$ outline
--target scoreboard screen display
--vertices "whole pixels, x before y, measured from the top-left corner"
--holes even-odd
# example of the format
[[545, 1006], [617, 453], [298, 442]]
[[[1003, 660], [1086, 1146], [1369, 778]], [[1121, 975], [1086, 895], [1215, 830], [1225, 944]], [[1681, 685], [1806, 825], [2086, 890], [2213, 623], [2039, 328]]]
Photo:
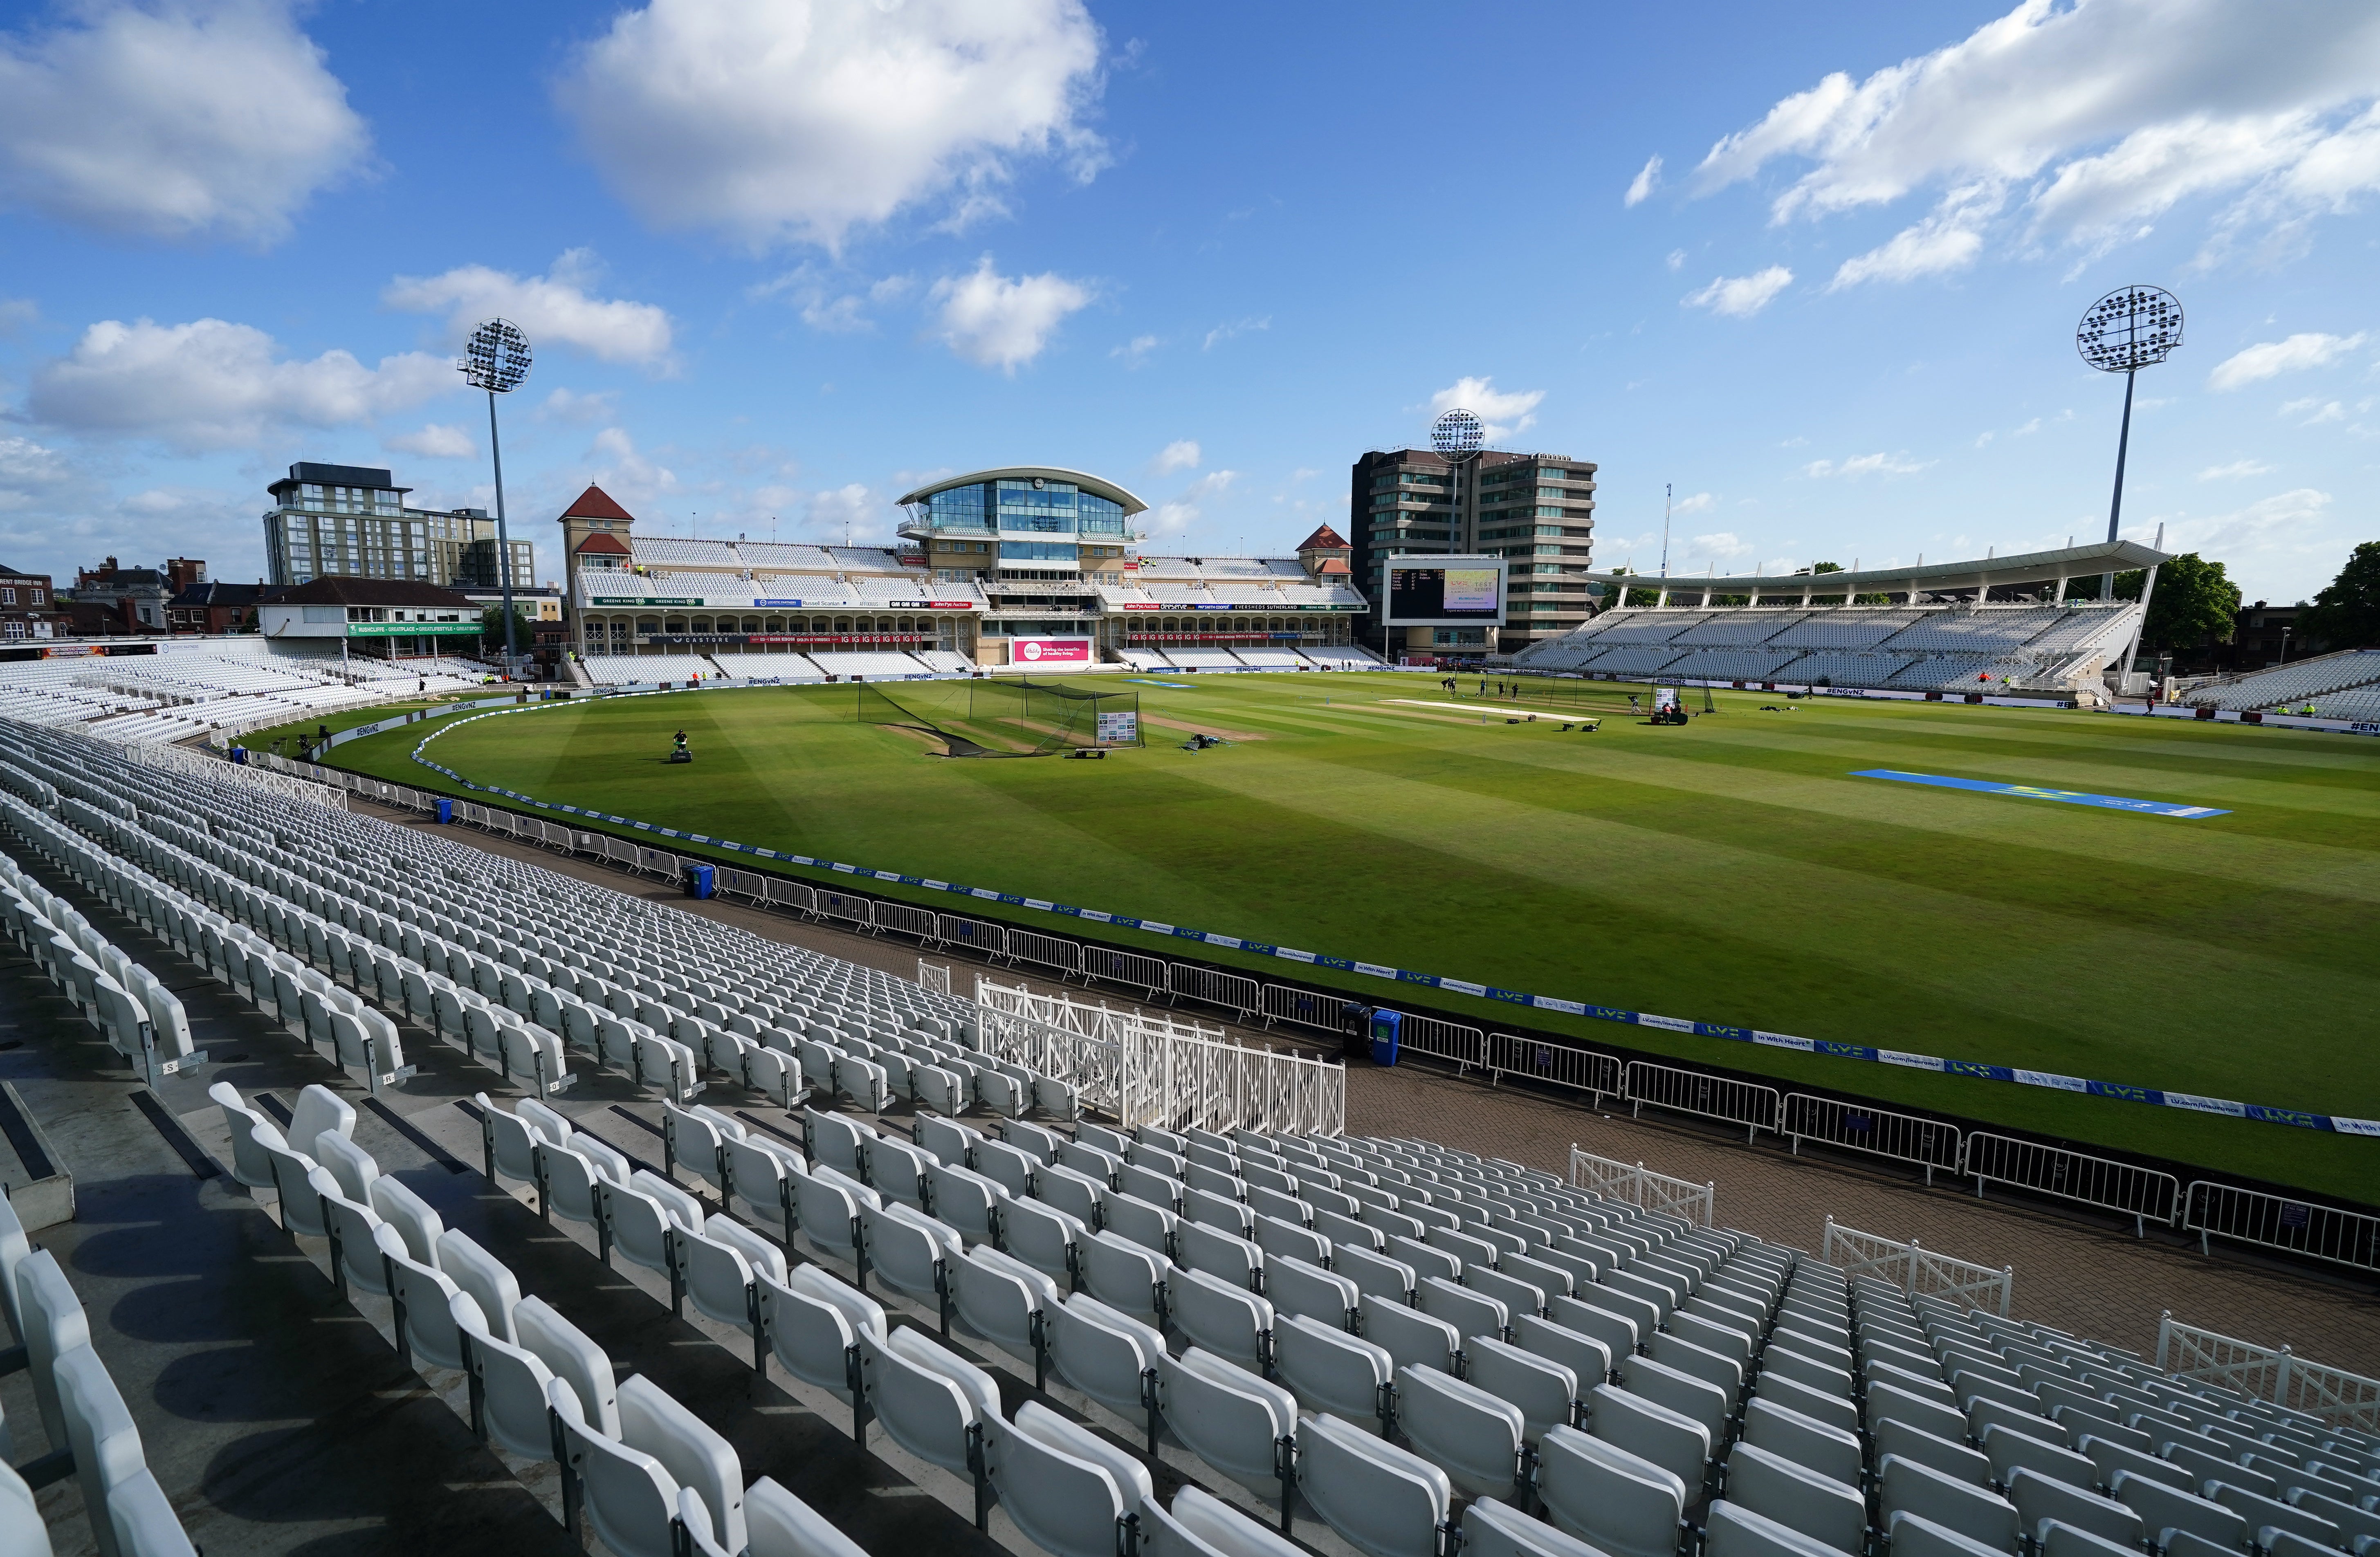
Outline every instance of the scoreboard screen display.
[[1504, 617], [1504, 566], [1501, 559], [1387, 559], [1388, 608], [1385, 619], [1389, 625], [1500, 624]]

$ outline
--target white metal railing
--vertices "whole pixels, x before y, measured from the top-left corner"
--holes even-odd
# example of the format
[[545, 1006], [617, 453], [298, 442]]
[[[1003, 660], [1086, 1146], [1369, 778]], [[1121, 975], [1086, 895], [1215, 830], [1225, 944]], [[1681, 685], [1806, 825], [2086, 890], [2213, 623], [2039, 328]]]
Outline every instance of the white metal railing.
[[2198, 1232], [2204, 1252], [2214, 1235], [2348, 1266], [2364, 1272], [2380, 1272], [2380, 1217], [2260, 1190], [2201, 1180], [2192, 1182], [2184, 1192], [2178, 1222], [2184, 1233]]
[[974, 979], [981, 1038], [978, 1047], [1074, 1084], [1085, 1107], [1114, 1114], [1127, 1130], [1136, 1125], [1336, 1135], [1344, 1133], [1345, 1072], [1343, 1064], [1237, 1042], [1221, 1028], [1172, 1016], [995, 982], [977, 973]]
[[932, 964], [920, 957], [917, 963], [917, 983], [926, 990], [947, 996], [952, 992], [951, 969], [949, 965]]
[[1082, 1108], [1115, 1115], [1128, 1127], [1138, 1122], [1129, 1116], [1124, 1046], [1114, 1039], [1101, 1039], [1038, 1020], [1008, 1003], [986, 1003], [981, 1000], [982, 983], [979, 979], [976, 1049], [1071, 1085]]
[[2367, 1433], [2380, 1431], [2380, 1381], [2297, 1357], [2288, 1346], [2271, 1348], [2176, 1321], [2168, 1310], [2161, 1316], [2155, 1365], [2181, 1379], [2216, 1384], [2249, 1397], [2320, 1417], [2329, 1424]]
[[1631, 1163], [1589, 1153], [1573, 1144], [1569, 1158], [1569, 1183], [1608, 1198], [1631, 1203], [1649, 1211], [1676, 1216], [1696, 1226], [1715, 1226], [1716, 1183], [1698, 1184], [1647, 1170], [1641, 1162]]
[[1826, 1221], [1821, 1259], [1842, 1270], [1847, 1277], [1867, 1274], [1899, 1284], [1906, 1294], [1953, 1299], [1971, 1308], [1987, 1308], [2005, 1318], [2009, 1314], [2013, 1286], [2013, 1267], [1992, 1268], [1925, 1250], [1917, 1240], [1900, 1241], [1840, 1225], [1829, 1216]]
[[1758, 1128], [1777, 1129], [1780, 1104], [1779, 1095], [1774, 1088], [1645, 1061], [1630, 1061], [1625, 1072], [1625, 1088], [1634, 1114], [1645, 1104], [1743, 1125], [1749, 1141]]
[[2103, 1157], [1977, 1130], [1966, 1137], [1962, 1174], [1974, 1179], [1979, 1199], [1986, 1182], [2002, 1182], [2045, 1195], [2135, 1216], [2136, 1234], [2143, 1235], [2145, 1220], [2171, 1222], [2179, 1213], [2180, 1184], [2173, 1174]]
[[257, 764], [253, 753], [249, 764], [198, 756], [175, 746], [144, 744], [121, 747], [120, 754], [133, 762], [188, 776], [234, 785], [338, 810], [347, 809], [345, 791]]
[[1239, 1042], [1223, 1036], [1199, 1037], [1149, 1032], [1148, 1040], [1127, 1048], [1137, 1061], [1164, 1066], [1161, 1092], [1168, 1114], [1149, 1122], [1170, 1128], [1197, 1127], [1220, 1132], [1238, 1128], [1313, 1136], [1339, 1136], [1345, 1131], [1345, 1069], [1343, 1064]]

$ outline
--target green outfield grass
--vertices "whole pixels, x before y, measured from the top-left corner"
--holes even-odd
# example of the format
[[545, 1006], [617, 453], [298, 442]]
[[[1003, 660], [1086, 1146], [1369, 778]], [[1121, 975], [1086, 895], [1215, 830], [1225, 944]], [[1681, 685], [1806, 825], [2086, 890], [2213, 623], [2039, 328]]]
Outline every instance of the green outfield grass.
[[[2047, 711], [1718, 694], [1718, 712], [1670, 729], [1609, 716], [1596, 735], [1503, 723], [1511, 710], [1446, 706], [1429, 676], [1190, 676], [1183, 689], [1097, 677], [1138, 690], [1150, 744], [1099, 761], [946, 760], [919, 734], [857, 723], [853, 687], [761, 688], [564, 705], [477, 721], [434, 740], [429, 755], [477, 781], [704, 833], [1589, 1003], [2312, 1111], [2380, 1118], [2380, 745], [2338, 736]], [[2380, 1142], [1531, 1012], [1539, 1027], [2369, 1199], [2380, 1198]], [[2223, 808], [2230, 814], [2189, 821], [1849, 777], [1871, 766]], [[443, 782], [409, 759], [419, 725], [338, 748], [340, 764], [426, 788]], [[1433, 991], [1429, 1003], [1494, 1027], [1513, 1008]], [[1330, 987], [1270, 958], [1242, 958], [1276, 980]], [[1394, 1004], [1395, 987], [1347, 974], [1335, 985]], [[1186, 725], [1226, 735], [1226, 748], [1184, 752]], [[681, 726], [698, 758], [691, 767], [662, 761]], [[1118, 943], [1177, 951], [1179, 942], [1117, 931]]]

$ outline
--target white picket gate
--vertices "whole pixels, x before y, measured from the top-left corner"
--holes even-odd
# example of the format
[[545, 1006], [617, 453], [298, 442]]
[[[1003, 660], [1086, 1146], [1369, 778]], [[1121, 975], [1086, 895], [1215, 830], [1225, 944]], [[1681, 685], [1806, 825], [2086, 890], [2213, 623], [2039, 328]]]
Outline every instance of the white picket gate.
[[1694, 1183], [1647, 1170], [1641, 1162], [1631, 1163], [1589, 1153], [1573, 1144], [1569, 1157], [1569, 1183], [1609, 1199], [1629, 1203], [1652, 1212], [1676, 1217], [1696, 1226], [1714, 1227], [1716, 1183]]
[[2330, 1425], [2369, 1434], [2380, 1430], [2380, 1381], [2295, 1356], [2289, 1346], [2268, 1347], [2177, 1321], [2168, 1310], [2161, 1316], [2155, 1365], [2183, 1379], [2215, 1384], [2248, 1397], [2320, 1417]]
[[1843, 1226], [1827, 1218], [1821, 1259], [1843, 1270], [1847, 1276], [1869, 1275], [1899, 1284], [1906, 1294], [1946, 1298], [2007, 1317], [2012, 1296], [2013, 1267], [1992, 1268], [1927, 1251], [1914, 1239], [1902, 1242]]
[[1194, 1126], [1223, 1132], [1234, 1128], [1332, 1136], [1343, 1134], [1345, 1118], [1344, 1064], [1239, 1042], [1221, 1028], [1164, 1013], [1117, 1007], [1067, 994], [993, 982], [978, 973], [975, 980], [981, 1049], [1073, 1083], [1085, 1108], [1115, 1115], [1125, 1129], [1146, 1123], [1172, 1130]]

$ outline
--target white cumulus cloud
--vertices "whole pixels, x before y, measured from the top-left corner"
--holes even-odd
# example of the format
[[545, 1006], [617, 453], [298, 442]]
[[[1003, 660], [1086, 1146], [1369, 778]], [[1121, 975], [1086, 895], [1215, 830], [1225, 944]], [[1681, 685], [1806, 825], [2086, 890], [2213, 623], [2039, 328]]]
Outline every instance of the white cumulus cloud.
[[1711, 493], [1704, 492], [1675, 500], [1672, 512], [1679, 515], [1706, 511], [1715, 506], [1717, 501]]
[[1152, 533], [1177, 535], [1199, 520], [1203, 514], [1203, 504], [1227, 491], [1237, 479], [1237, 472], [1228, 469], [1219, 469], [1204, 475], [1193, 481], [1174, 499], [1158, 505], [1151, 510], [1148, 528]]
[[[2180, 520], [2168, 525], [2166, 537], [2168, 552], [2193, 551], [2234, 559], [2233, 573], [2289, 575], [2289, 589], [2272, 589], [2272, 598], [2285, 598], [2301, 590], [2309, 595], [2335, 566], [2339, 540], [2324, 527], [2334, 500], [2330, 493], [2302, 487], [2269, 496], [2226, 514]], [[2318, 556], [2328, 559], [2315, 585], [2302, 582], [2313, 570], [2291, 562]], [[2270, 587], [2252, 581], [2245, 586], [2253, 592]], [[2136, 538], [2147, 541], [2145, 530]]]
[[2201, 481], [2236, 479], [2270, 473], [2274, 467], [2253, 458], [2245, 458], [2222, 465], [2208, 467], [2197, 472], [2196, 479]]
[[388, 450], [431, 458], [470, 458], [477, 455], [476, 442], [468, 432], [457, 425], [431, 423], [416, 432], [387, 436], [381, 441]]
[[1152, 462], [1151, 470], [1161, 475], [1183, 469], [1194, 469], [1201, 463], [1202, 452], [1199, 443], [1190, 440], [1176, 440], [1160, 451]]
[[810, 494], [808, 502], [804, 523], [815, 539], [827, 543], [841, 543], [846, 533], [855, 545], [885, 540], [891, 534], [892, 512], [889, 505], [878, 497], [865, 484], [852, 483]]
[[315, 192], [358, 168], [369, 155], [370, 131], [346, 102], [345, 89], [280, 0], [164, 0], [145, 4], [99, 2], [63, 6], [60, 24], [0, 34], [0, 201], [101, 232], [152, 238], [220, 238], [263, 247], [286, 236], [296, 213]]
[[1829, 291], [1870, 281], [1904, 282], [1962, 269], [1973, 262], [1983, 248], [1983, 225], [2000, 210], [2004, 199], [1998, 190], [1978, 187], [1959, 199], [1946, 199], [1940, 210], [1896, 235], [1882, 246], [1842, 262], [1829, 284]]
[[1877, 453], [1837, 461], [1823, 459], [1803, 466], [1803, 473], [1811, 478], [1823, 479], [1832, 477], [1857, 479], [1871, 475], [1906, 475], [1917, 473], [1930, 467], [1931, 461], [1912, 461], [1904, 456]]
[[184, 449], [254, 447], [268, 444], [279, 429], [294, 426], [323, 428], [359, 424], [412, 407], [463, 383], [449, 359], [416, 352], [389, 357], [369, 368], [346, 350], [329, 350], [308, 361], [285, 358], [271, 336], [254, 327], [211, 318], [165, 326], [142, 318], [128, 323], [113, 320], [91, 324], [67, 356], [42, 364], [33, 375], [28, 407], [36, 420], [81, 432], [155, 439]]
[[1623, 197], [1623, 206], [1632, 208], [1648, 198], [1658, 185], [1663, 160], [1659, 154], [1652, 155], [1630, 184]]
[[1093, 292], [1085, 285], [1050, 273], [1012, 278], [1001, 275], [988, 253], [970, 274], [937, 281], [930, 295], [941, 306], [941, 338], [962, 359], [1013, 374], [1016, 367], [1038, 356], [1063, 318], [1093, 301]]
[[2253, 225], [2285, 235], [2380, 188], [2380, 10], [2324, 0], [2023, 0], [1950, 45], [1855, 79], [1840, 71], [1776, 103], [1759, 122], [1719, 140], [1697, 169], [1696, 189], [1706, 194], [1786, 161], [1803, 170], [1771, 203], [1776, 221], [1888, 205], [1921, 190], [1938, 190], [1934, 216], [1906, 231], [1839, 283], [1937, 274], [1973, 262], [2005, 203], [2009, 247], [2046, 240], [2099, 249], [2136, 234], [2186, 198], [2230, 196], [2209, 237], [2216, 244]]
[[1536, 421], [1535, 412], [1545, 397], [1546, 391], [1500, 391], [1493, 386], [1492, 377], [1464, 377], [1432, 395], [1429, 407], [1433, 416], [1456, 408], [1468, 409], [1482, 420], [1484, 439], [1492, 444], [1532, 427]]
[[0, 512], [16, 511], [56, 492], [71, 480], [74, 473], [67, 460], [56, 450], [22, 436], [0, 436]]
[[1742, 277], [1720, 277], [1681, 299], [1682, 306], [1707, 308], [1717, 313], [1731, 317], [1749, 317], [1760, 311], [1794, 280], [1792, 271], [1779, 264]]
[[2300, 425], [2310, 426], [2343, 420], [2347, 413], [2342, 403], [2335, 400], [2325, 403], [2320, 396], [2309, 396], [2284, 403], [2278, 409], [2277, 414], [2291, 417], [2302, 415], [2306, 418]]
[[1712, 559], [1724, 560], [1747, 554], [1755, 550], [1755, 546], [1734, 532], [1721, 531], [1694, 536], [1693, 541], [1697, 554]]
[[404, 311], [446, 315], [446, 334], [458, 346], [480, 322], [501, 316], [520, 326], [534, 350], [550, 347], [570, 348], [606, 361], [651, 366], [666, 363], [673, 339], [669, 314], [658, 305], [593, 297], [589, 290], [600, 274], [600, 263], [591, 250], [575, 248], [559, 256], [546, 275], [523, 276], [477, 264], [460, 266], [431, 277], [397, 277], [383, 290], [382, 302]]
[[2233, 390], [2286, 372], [2323, 366], [2361, 347], [2367, 336], [2360, 332], [2348, 337], [2323, 333], [2298, 333], [2280, 341], [2250, 346], [2222, 361], [2209, 373], [2208, 388], [2218, 391]]
[[605, 32], [577, 54], [556, 91], [601, 175], [630, 205], [657, 225], [712, 228], [756, 246], [792, 238], [837, 248], [852, 227], [881, 223], [904, 208], [950, 197], [953, 221], [999, 210], [998, 191], [1020, 159], [1058, 154], [1084, 179], [1102, 164], [1104, 147], [1085, 123], [1099, 89], [1099, 32], [1080, 0], [655, 0], [617, 14]]

